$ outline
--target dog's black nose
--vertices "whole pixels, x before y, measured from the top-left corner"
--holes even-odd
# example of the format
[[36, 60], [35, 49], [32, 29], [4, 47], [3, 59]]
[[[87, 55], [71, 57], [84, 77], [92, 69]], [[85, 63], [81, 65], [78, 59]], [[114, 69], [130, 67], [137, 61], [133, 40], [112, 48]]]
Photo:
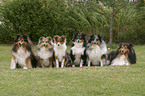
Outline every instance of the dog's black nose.
[[44, 45], [45, 47], [45, 44]]
[[78, 44], [80, 42], [78, 39]]
[[57, 45], [60, 46], [60, 44]]
[[95, 41], [94, 44], [97, 44]]
[[22, 45], [20, 42], [19, 44], [20, 48]]
[[124, 50], [120, 51], [123, 53], [124, 53]]

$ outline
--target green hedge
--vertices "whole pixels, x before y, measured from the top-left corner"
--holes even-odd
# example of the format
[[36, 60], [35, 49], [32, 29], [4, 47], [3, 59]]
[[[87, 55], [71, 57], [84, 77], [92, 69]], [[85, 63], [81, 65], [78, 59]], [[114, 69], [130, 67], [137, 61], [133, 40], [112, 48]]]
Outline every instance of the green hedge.
[[[1, 12], [1, 16], [0, 20], [4, 23], [0, 26], [0, 43], [6, 43], [13, 42], [13, 40], [18, 33], [24, 34], [28, 34], [32, 40], [32, 41], [37, 42], [40, 36], [44, 36], [65, 35], [67, 36], [68, 43], [72, 38], [72, 36], [74, 32], [86, 33], [88, 37], [90, 33], [91, 34], [101, 34], [107, 43], [108, 41], [109, 43], [109, 28], [110, 20], [106, 17], [103, 15], [97, 13], [98, 9], [98, 3], [94, 3], [93, 0], [90, 0], [90, 2], [84, 4], [84, 2], [67, 2], [67, 4], [66, 4], [65, 0], [2, 0], [3, 3], [2, 3], [0, 7]], [[124, 42], [140, 43], [144, 44], [145, 40], [145, 39], [143, 39], [145, 36], [145, 32], [143, 27], [145, 26], [144, 18], [144, 14], [140, 13], [143, 12], [134, 7], [135, 6], [137, 5], [130, 6], [132, 5], [128, 5], [129, 7], [122, 8], [119, 12], [117, 17], [115, 17], [113, 25], [113, 43]], [[105, 9], [106, 13], [110, 14], [110, 10]]]

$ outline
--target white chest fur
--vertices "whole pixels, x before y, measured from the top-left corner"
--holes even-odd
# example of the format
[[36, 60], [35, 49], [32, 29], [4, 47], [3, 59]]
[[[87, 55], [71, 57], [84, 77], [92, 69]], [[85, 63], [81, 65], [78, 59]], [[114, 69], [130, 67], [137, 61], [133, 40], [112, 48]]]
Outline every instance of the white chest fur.
[[48, 58], [52, 57], [53, 53], [53, 51], [52, 50], [48, 50], [44, 47], [39, 50], [37, 50], [37, 54], [40, 58], [44, 59], [48, 59]]
[[57, 56], [59, 62], [61, 62], [63, 60], [63, 56], [65, 56], [66, 51], [67, 47], [65, 43], [63, 44], [59, 46], [58, 47], [55, 43], [54, 46], [55, 56]]
[[84, 54], [85, 47], [83, 47], [82, 43], [75, 43], [75, 46], [71, 48], [73, 56], [74, 54], [75, 56], [74, 64], [75, 63], [77, 65], [80, 63], [81, 59], [81, 55], [85, 55]]
[[16, 53], [12, 51], [12, 53], [16, 58], [16, 62], [20, 64], [22, 66], [26, 66], [26, 59], [29, 57], [31, 53], [26, 50], [26, 52], [23, 48], [19, 48]]
[[92, 62], [93, 65], [98, 65], [101, 59], [102, 52], [99, 46], [98, 45], [92, 46], [90, 46], [92, 47], [85, 52], [88, 54], [90, 62]]
[[129, 63], [125, 56], [126, 55], [121, 55], [123, 56], [118, 56], [113, 60], [111, 65], [129, 65]]
[[52, 57], [53, 53], [53, 51], [52, 50], [48, 50], [44, 47], [39, 50], [37, 50], [37, 56], [39, 56], [42, 60], [43, 58], [44, 64], [45, 66], [49, 66], [49, 58]]

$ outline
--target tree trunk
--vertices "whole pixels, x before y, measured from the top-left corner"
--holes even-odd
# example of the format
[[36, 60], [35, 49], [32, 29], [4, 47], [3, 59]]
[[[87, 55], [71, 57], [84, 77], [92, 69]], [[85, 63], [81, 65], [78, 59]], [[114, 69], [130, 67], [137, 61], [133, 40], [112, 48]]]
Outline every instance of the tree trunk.
[[113, 20], [114, 16], [112, 15], [110, 22], [110, 36], [109, 47], [112, 48], [112, 46], [113, 34], [112, 30]]

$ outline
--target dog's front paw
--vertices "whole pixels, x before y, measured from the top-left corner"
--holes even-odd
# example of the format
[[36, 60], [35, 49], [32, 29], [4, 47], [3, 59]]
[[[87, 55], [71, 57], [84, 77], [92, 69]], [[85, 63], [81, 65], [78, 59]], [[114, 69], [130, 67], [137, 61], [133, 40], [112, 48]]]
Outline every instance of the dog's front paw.
[[25, 65], [23, 68], [24, 69], [28, 69]]

